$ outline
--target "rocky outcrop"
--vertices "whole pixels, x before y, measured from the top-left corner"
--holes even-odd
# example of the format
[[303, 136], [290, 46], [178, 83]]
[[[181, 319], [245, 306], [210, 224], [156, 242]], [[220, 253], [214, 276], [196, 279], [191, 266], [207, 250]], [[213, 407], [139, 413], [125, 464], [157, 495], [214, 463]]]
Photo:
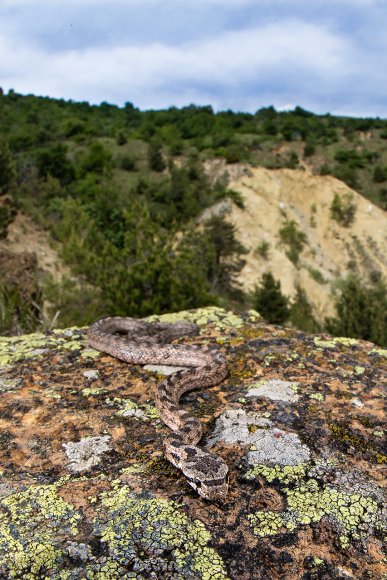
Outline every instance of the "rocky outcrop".
[[168, 429], [161, 423], [153, 401], [155, 387], [165, 369], [131, 366], [86, 347], [85, 329], [74, 328], [18, 337], [0, 338], [0, 578], [109, 579], [205, 579], [382, 578], [387, 571], [382, 549], [386, 528], [385, 498], [383, 494], [384, 439], [383, 388], [386, 352], [369, 343], [352, 339], [304, 335], [296, 330], [266, 325], [254, 311], [239, 316], [215, 307], [160, 317], [166, 320], [186, 319], [197, 322], [199, 335], [185, 339], [187, 343], [216, 345], [226, 354], [231, 374], [221, 385], [184, 396], [181, 403], [204, 423], [204, 444], [223, 457], [230, 467], [230, 493], [222, 504], [204, 501], [194, 492], [180, 472], [164, 459], [162, 441]]

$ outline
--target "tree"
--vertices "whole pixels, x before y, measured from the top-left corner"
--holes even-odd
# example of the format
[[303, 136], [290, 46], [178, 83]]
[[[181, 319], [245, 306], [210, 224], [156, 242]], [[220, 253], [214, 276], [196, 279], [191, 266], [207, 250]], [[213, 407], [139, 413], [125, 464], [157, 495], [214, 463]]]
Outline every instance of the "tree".
[[355, 217], [356, 209], [356, 205], [353, 198], [353, 194], [351, 192], [339, 197], [338, 193], [335, 193], [330, 209], [332, 219], [334, 219], [340, 224], [345, 227], [349, 227], [353, 222]]
[[253, 298], [254, 308], [267, 319], [270, 323], [280, 324], [286, 321], [289, 316], [289, 303], [288, 299], [281, 291], [281, 286], [280, 281], [275, 280], [271, 272], [267, 272], [263, 274], [260, 285], [255, 288]]
[[162, 172], [166, 167], [166, 165], [162, 155], [162, 148], [161, 143], [157, 140], [154, 139], [150, 141], [148, 148], [148, 164], [150, 169], [157, 172]]
[[206, 245], [207, 251], [206, 261], [207, 265], [207, 278], [210, 283], [212, 292], [224, 292], [229, 295], [238, 294], [239, 289], [238, 286], [237, 277], [244, 265], [246, 261], [240, 256], [248, 252], [236, 237], [236, 229], [234, 225], [228, 222], [222, 216], [214, 216], [205, 222], [204, 239]]
[[0, 140], [0, 194], [5, 193], [9, 187], [15, 175], [15, 167], [13, 159], [8, 144], [4, 141]]
[[310, 333], [318, 332], [319, 326], [314, 318], [312, 306], [307, 297], [305, 290], [298, 285], [296, 288], [296, 295], [290, 307], [289, 320], [295, 327]]
[[327, 330], [337, 336], [344, 336], [369, 340], [383, 346], [387, 344], [387, 289], [384, 281], [380, 280], [369, 287], [364, 286], [356, 277], [350, 276], [343, 284], [340, 295], [336, 301], [335, 307], [336, 311], [336, 318], [330, 318], [326, 320]]
[[36, 163], [40, 177], [47, 178], [48, 174], [58, 179], [63, 183], [67, 183], [74, 179], [75, 175], [74, 167], [67, 157], [67, 147], [60, 143], [52, 147], [40, 150], [37, 155]]

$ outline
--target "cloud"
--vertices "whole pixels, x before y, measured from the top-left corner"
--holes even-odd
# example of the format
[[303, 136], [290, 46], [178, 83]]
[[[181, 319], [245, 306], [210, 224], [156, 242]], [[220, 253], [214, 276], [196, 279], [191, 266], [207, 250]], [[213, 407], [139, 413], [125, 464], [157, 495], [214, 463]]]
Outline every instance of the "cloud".
[[[348, 7], [350, 0], [316, 0], [312, 3], [301, 0], [292, 0], [292, 11], [284, 0], [221, 0], [202, 0], [189, 4], [182, 0], [85, 0], [68, 0], [58, 8], [58, 3], [48, 4], [42, 9], [40, 0], [1, 0], [0, 16], [6, 24], [0, 32], [0, 76], [3, 89], [13, 88], [17, 91], [98, 102], [103, 100], [121, 104], [129, 100], [142, 108], [157, 108], [174, 105], [211, 103], [214, 107], [253, 110], [271, 103], [278, 107], [293, 103], [321, 112], [352, 112], [385, 115], [383, 100], [386, 96], [387, 86], [384, 73], [387, 67], [386, 39], [380, 0], [351, 0], [351, 11]], [[345, 13], [347, 20], [337, 17]]]
[[[274, 24], [242, 31], [224, 33], [212, 38], [177, 46], [155, 43], [144, 46], [131, 45], [107, 48], [87, 48], [83, 50], [69, 50], [58, 53], [34, 49], [8, 37], [0, 38], [0, 54], [8, 57], [0, 57], [0, 70], [8, 86], [15, 86], [18, 90], [59, 95], [76, 98], [95, 100], [95, 95], [112, 94], [122, 103], [132, 95], [147, 106], [158, 106], [159, 91], [171, 92], [176, 85], [184, 88], [186, 92], [192, 87], [209, 84], [224, 89], [234, 89], [244, 83], [258, 85], [266, 79], [271, 79], [282, 72], [292, 83], [292, 78], [308, 86], [310, 78], [324, 78], [327, 83], [338, 81], [348, 68], [348, 48], [345, 42], [318, 26], [292, 20], [287, 22]], [[26, 71], [26, 61], [30, 65]]]

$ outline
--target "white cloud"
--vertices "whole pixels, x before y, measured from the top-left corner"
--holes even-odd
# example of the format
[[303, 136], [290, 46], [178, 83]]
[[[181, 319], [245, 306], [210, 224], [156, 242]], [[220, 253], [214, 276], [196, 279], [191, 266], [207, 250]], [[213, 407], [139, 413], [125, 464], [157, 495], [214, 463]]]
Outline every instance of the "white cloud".
[[92, 100], [103, 100], [105, 94], [114, 95], [121, 103], [132, 95], [133, 100], [147, 106], [157, 106], [159, 90], [171, 92], [174, 86], [184, 86], [186, 91], [199, 85], [217, 85], [224, 89], [232, 89], [244, 83], [258, 83], [278, 75], [295, 76], [302, 85], [308, 84], [308, 78], [320, 78], [329, 84], [340, 80], [349, 70], [348, 54], [349, 48], [344, 41], [323, 28], [315, 25], [294, 20], [283, 23], [273, 24], [248, 30], [221, 34], [216, 37], [177, 46], [154, 43], [144, 46], [127, 45], [109, 48], [97, 48], [59, 52], [48, 52], [21, 43], [20, 39], [0, 38], [0, 70], [7, 85], [12, 86], [17, 90]]

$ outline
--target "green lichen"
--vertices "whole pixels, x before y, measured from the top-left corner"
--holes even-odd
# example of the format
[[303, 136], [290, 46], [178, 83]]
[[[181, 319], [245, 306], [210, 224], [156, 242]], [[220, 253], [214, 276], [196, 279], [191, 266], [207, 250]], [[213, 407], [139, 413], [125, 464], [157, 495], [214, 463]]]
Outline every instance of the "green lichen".
[[140, 405], [128, 398], [122, 399], [118, 397], [114, 397], [113, 399], [109, 398], [106, 399], [106, 403], [110, 406], [116, 406], [120, 407], [116, 414], [119, 416], [132, 416], [138, 419], [147, 420], [156, 420], [160, 418], [159, 414], [155, 406], [155, 405], [147, 403]]
[[318, 400], [319, 401], [323, 401], [324, 399], [324, 395], [320, 393], [311, 393], [309, 396], [310, 399]]
[[98, 357], [101, 353], [98, 351], [94, 349], [90, 348], [86, 348], [81, 352], [80, 357], [83, 358], [89, 358], [94, 359]]
[[91, 388], [87, 387], [81, 390], [83, 397], [96, 396], [106, 391], [104, 389], [96, 388]]
[[59, 331], [50, 335], [35, 333], [27, 335], [11, 337], [0, 337], [0, 367], [8, 365], [18, 361], [32, 358], [36, 358], [48, 351], [55, 350], [60, 352], [81, 350], [85, 344], [85, 340], [79, 335], [75, 335], [75, 330], [69, 330], [63, 331]]
[[92, 578], [112, 578], [131, 577], [126, 575], [128, 568], [137, 570], [135, 578], [142, 579], [148, 578], [151, 571], [159, 577], [180, 578], [196, 578], [204, 580], [227, 580], [227, 574], [222, 560], [215, 551], [207, 545], [212, 538], [200, 521], [189, 519], [175, 502], [161, 499], [139, 499], [131, 497], [128, 486], [117, 484], [113, 490], [102, 494], [100, 506], [101, 516], [100, 522], [95, 521], [95, 531], [100, 537], [107, 550], [108, 555], [104, 567], [109, 570], [110, 576], [95, 575], [89, 566], [87, 570]]
[[367, 354], [371, 355], [376, 354], [384, 358], [387, 358], [387, 349], [379, 348], [374, 348]]
[[81, 517], [78, 512], [58, 495], [57, 485], [35, 485], [24, 491], [12, 494], [0, 501], [0, 570], [10, 578], [22, 578], [28, 580], [39, 578], [45, 578], [48, 571], [56, 568], [63, 560], [66, 554], [60, 546], [60, 538], [62, 534], [74, 536], [78, 533], [78, 527]]
[[[200, 309], [183, 311], [175, 313], [169, 313], [161, 315], [153, 315], [147, 318], [148, 321], [157, 321], [175, 323], [175, 322], [184, 321], [192, 322], [203, 328], [202, 330], [205, 331], [208, 324], [212, 324], [218, 331], [226, 331], [233, 328], [240, 327], [244, 325], [243, 319], [232, 312], [219, 307], [215, 307], [198, 308]], [[255, 316], [259, 316], [259, 314], [255, 312]]]
[[270, 483], [276, 480], [282, 484], [293, 485], [283, 489], [287, 503], [286, 510], [279, 512], [270, 512], [259, 511], [248, 516], [249, 521], [256, 535], [264, 537], [279, 533], [282, 529], [293, 530], [300, 526], [320, 522], [323, 517], [329, 517], [340, 533], [339, 542], [343, 548], [348, 547], [351, 539], [358, 539], [363, 535], [369, 533], [372, 528], [380, 524], [380, 518], [377, 504], [373, 499], [357, 494], [346, 493], [327, 485], [320, 486], [317, 480], [306, 477], [307, 471], [307, 464], [301, 464], [292, 468], [276, 466], [272, 468], [262, 465], [256, 466], [245, 475], [250, 479], [260, 474]]
[[275, 535], [280, 532], [281, 528], [285, 527], [285, 522], [281, 516], [279, 512], [268, 511], [266, 512], [257, 512], [254, 514], [249, 514], [247, 517], [253, 529], [254, 534], [260, 537], [266, 537], [270, 536]]
[[320, 338], [316, 336], [314, 339], [314, 343], [317, 347], [322, 348], [334, 348], [338, 345], [348, 346], [352, 346], [357, 345], [359, 341], [356, 339], [345, 337], [336, 337], [329, 340], [325, 340]]
[[257, 464], [246, 472], [245, 477], [250, 480], [254, 479], [258, 476], [262, 476], [270, 483], [276, 480], [284, 484], [289, 484], [300, 480], [305, 477], [308, 465], [307, 463], [303, 463], [293, 466], [281, 466], [277, 465], [273, 467], [261, 464]]
[[360, 366], [355, 366], [354, 369], [354, 373], [357, 375], [361, 375], [365, 372], [365, 368]]

